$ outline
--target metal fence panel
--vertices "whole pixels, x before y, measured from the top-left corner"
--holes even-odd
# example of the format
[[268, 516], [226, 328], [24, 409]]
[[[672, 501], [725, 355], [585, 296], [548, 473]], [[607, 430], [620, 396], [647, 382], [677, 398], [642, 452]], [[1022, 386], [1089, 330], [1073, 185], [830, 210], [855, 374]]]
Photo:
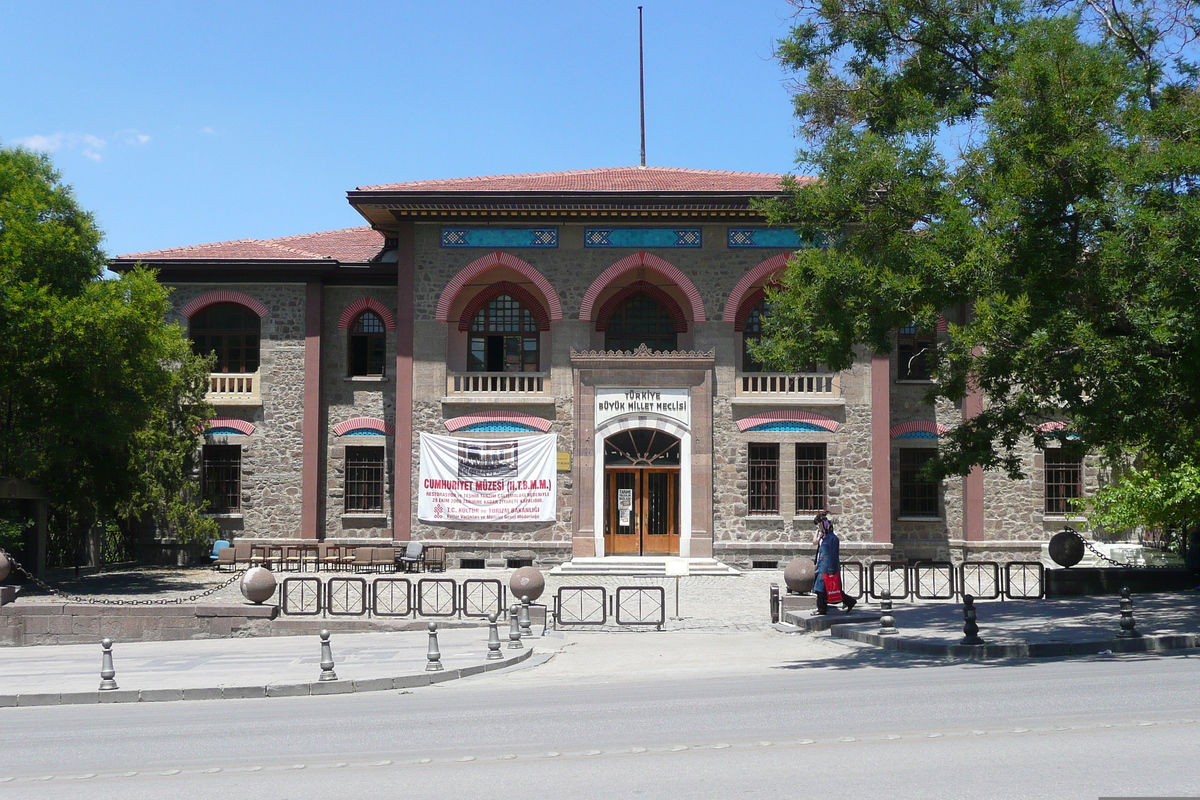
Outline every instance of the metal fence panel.
[[1005, 595], [1011, 599], [1040, 599], [1044, 593], [1044, 566], [1039, 562], [1025, 562], [1016, 561], [1005, 564]]
[[564, 586], [559, 588], [555, 598], [555, 627], [562, 625], [604, 625], [607, 620], [607, 592], [605, 587], [589, 586]]
[[922, 561], [914, 564], [912, 568], [912, 581], [915, 594], [918, 599], [935, 600], [953, 599], [956, 593], [954, 565], [950, 562]]
[[377, 578], [372, 583], [372, 600], [371, 607], [374, 615], [384, 617], [402, 617], [410, 615], [413, 610], [411, 581], [406, 578]]
[[453, 616], [458, 613], [458, 588], [457, 583], [454, 579], [444, 578], [423, 578], [418, 581], [417, 588], [417, 616]]
[[840, 572], [843, 594], [856, 599], [862, 598], [865, 586], [863, 579], [864, 574], [862, 562], [852, 560], [840, 562]]
[[660, 631], [665, 622], [665, 589], [661, 586], [621, 586], [616, 589], [615, 597], [616, 611], [615, 616], [617, 625], [655, 625]]
[[507, 591], [499, 579], [467, 579], [463, 581], [461, 593], [461, 615], [467, 617], [486, 617], [494, 612], [498, 617], [503, 616], [506, 607]]
[[281, 612], [286, 615], [317, 615], [324, 609], [322, 583], [319, 578], [289, 577], [282, 580], [281, 593]]
[[974, 562], [970, 561], [963, 561], [959, 567], [959, 588], [962, 595], [970, 595], [978, 600], [993, 600], [999, 598], [1002, 592], [1002, 583], [1000, 577], [1000, 566], [997, 562], [987, 561]]
[[869, 596], [874, 599], [882, 599], [882, 592], [888, 591], [892, 600], [906, 599], [909, 594], [909, 570], [906, 562], [890, 561], [877, 561], [870, 564], [870, 579]]
[[368, 609], [368, 594], [367, 583], [364, 578], [350, 577], [333, 577], [326, 582], [326, 610], [331, 615], [340, 616], [360, 616], [366, 614]]

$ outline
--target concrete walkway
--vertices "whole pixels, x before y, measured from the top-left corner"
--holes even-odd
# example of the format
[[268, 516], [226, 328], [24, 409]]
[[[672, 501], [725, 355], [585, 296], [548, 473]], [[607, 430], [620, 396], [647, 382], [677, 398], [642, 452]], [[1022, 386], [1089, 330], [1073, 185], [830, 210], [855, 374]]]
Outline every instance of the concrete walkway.
[[418, 632], [344, 634], [330, 637], [337, 681], [320, 682], [320, 639], [315, 635], [260, 638], [211, 639], [184, 641], [114, 643], [113, 658], [118, 690], [99, 691], [102, 649], [99, 645], [46, 645], [0, 649], [0, 707], [110, 702], [134, 702], [314, 695], [401, 689], [446, 681], [516, 665], [532, 657], [532, 640], [526, 640], [522, 650], [502, 649], [502, 660], [487, 660], [487, 627], [438, 631], [443, 671], [427, 671], [428, 633]]

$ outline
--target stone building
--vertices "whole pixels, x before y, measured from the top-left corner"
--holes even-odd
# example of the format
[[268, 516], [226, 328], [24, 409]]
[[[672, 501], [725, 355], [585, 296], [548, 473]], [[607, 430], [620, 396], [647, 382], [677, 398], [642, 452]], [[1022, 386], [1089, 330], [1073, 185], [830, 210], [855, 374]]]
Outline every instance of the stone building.
[[[237, 240], [120, 256], [114, 270], [145, 262], [173, 289], [173, 314], [201, 350], [218, 353], [209, 393], [217, 412], [204, 435], [202, 478], [211, 509], [228, 535], [261, 541], [297, 539], [359, 543], [421, 540], [446, 546], [451, 566], [551, 565], [599, 557], [712, 559], [739, 567], [772, 566], [810, 547], [813, 510], [827, 507], [837, 523], [846, 556], [870, 560], [1029, 558], [1069, 519], [1065, 499], [1085, 493], [1097, 480], [1091, 463], [1028, 447], [1024, 482], [978, 471], [965, 478], [929, 484], [918, 473], [942, 432], [981, 406], [979, 396], [933, 406], [923, 399], [930, 378], [924, 353], [936, 346], [939, 331], [900, 330], [892, 355], [863, 352], [850, 370], [767, 373], [745, 351], [766, 309], [763, 292], [800, 244], [791, 230], [769, 229], [750, 201], [778, 193], [778, 175], [633, 167], [402, 183], [358, 188], [347, 196], [368, 226], [267, 240]], [[550, 513], [544, 520], [481, 511], [453, 520], [419, 513], [419, 499], [455, 482], [422, 482], [422, 433], [451, 437], [462, 453], [489, 458], [525, 438], [553, 434]], [[500, 496], [522, 482], [478, 483]]]

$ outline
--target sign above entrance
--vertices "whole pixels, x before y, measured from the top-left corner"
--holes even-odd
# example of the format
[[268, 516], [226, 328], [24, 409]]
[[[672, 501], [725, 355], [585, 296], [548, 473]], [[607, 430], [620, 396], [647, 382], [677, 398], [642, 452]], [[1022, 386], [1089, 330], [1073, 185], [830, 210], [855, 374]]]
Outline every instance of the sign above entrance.
[[686, 427], [690, 427], [690, 390], [685, 388], [626, 389], [614, 388], [596, 388], [595, 425], [598, 427], [610, 419], [625, 414], [652, 414], [666, 417], [678, 421]]

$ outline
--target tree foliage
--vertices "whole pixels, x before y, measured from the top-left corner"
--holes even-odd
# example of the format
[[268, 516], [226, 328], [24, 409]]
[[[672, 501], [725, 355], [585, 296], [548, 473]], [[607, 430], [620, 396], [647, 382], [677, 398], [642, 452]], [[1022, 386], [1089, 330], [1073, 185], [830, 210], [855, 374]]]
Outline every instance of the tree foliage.
[[[763, 206], [773, 223], [796, 226], [803, 240], [828, 240], [829, 247], [797, 252], [773, 300], [758, 357], [777, 370], [819, 360], [838, 370], [853, 364], [858, 347], [889, 353], [896, 329], [912, 323], [931, 331], [944, 315], [949, 328], [945, 346], [939, 344], [930, 399], [960, 400], [970, 387], [983, 390], [986, 408], [944, 436], [935, 468], [941, 474], [965, 474], [974, 464], [1020, 476], [1019, 442], [1053, 437], [1163, 475], [1200, 463], [1200, 111], [1194, 41], [1199, 30], [1192, 2], [1027, 3], [1014, 0], [819, 0], [800, 4], [796, 25], [776, 53], [798, 75], [795, 108], [805, 145], [798, 162], [819, 179], [791, 181], [786, 197]], [[1065, 431], [1039, 433], [1039, 424], [1066, 417], [1072, 423]]]
[[208, 360], [193, 355], [180, 326], [166, 323], [167, 291], [149, 270], [135, 269], [113, 280], [101, 280], [105, 261], [99, 245], [101, 236], [91, 216], [80, 209], [46, 156], [21, 149], [0, 148], [0, 475], [28, 480], [46, 490], [59, 525], [84, 528], [98, 520], [125, 521], [151, 514], [184, 538], [208, 535], [214, 528], [187, 499], [192, 492], [192, 464], [200, 423], [212, 414], [204, 399]]

